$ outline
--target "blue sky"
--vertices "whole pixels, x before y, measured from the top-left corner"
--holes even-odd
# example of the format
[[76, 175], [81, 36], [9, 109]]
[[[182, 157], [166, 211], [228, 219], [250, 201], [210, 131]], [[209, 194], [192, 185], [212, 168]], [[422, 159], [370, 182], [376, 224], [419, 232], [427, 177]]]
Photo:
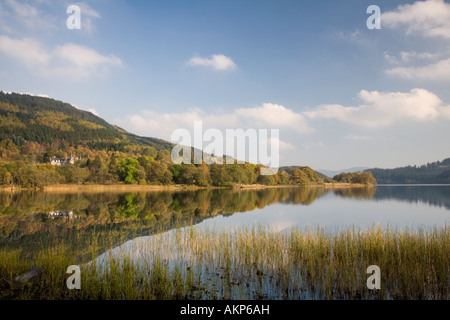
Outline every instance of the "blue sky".
[[[316, 169], [341, 169], [354, 166], [387, 167], [421, 164], [450, 157], [450, 3], [442, 0], [412, 1], [362, 1], [113, 1], [99, 0], [80, 2], [53, 0], [1, 0], [0, 5], [0, 90], [45, 95], [74, 104], [78, 108], [92, 111], [108, 121], [136, 134], [170, 140], [171, 132], [178, 128], [192, 128], [195, 120], [202, 120], [205, 128], [231, 129], [236, 128], [275, 128], [280, 130], [280, 165], [308, 165]], [[66, 27], [67, 7], [73, 3], [81, 8], [81, 30], [71, 30]], [[381, 8], [381, 30], [369, 30], [366, 25], [368, 6], [373, 4]]]

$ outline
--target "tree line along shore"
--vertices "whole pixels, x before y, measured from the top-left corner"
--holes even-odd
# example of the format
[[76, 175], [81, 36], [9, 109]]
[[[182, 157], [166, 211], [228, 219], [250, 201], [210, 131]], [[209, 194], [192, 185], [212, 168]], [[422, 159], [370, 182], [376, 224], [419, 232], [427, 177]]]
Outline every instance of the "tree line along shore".
[[6, 187], [0, 187], [0, 191], [6, 192], [9, 191], [19, 191], [40, 190], [46, 192], [130, 192], [153, 191], [183, 191], [209, 189], [239, 189], [243, 190], [254, 189], [281, 188], [293, 188], [300, 187], [315, 188], [319, 187], [328, 188], [357, 188], [374, 187], [376, 184], [363, 184], [341, 183], [325, 183], [321, 184], [310, 184], [305, 186], [299, 185], [264, 185], [260, 184], [242, 185], [237, 185], [221, 187], [215, 186], [208, 186], [204, 187], [192, 185], [140, 185], [118, 184], [109, 185], [87, 184], [58, 184], [45, 186], [38, 188]]
[[125, 191], [132, 190], [172, 190], [204, 188], [253, 188], [311, 186], [338, 187], [374, 185], [376, 181], [370, 172], [343, 173], [331, 179], [306, 166], [281, 168], [273, 175], [260, 175], [263, 165], [246, 164], [223, 165], [217, 164], [208, 165], [204, 163], [198, 165], [190, 164], [173, 164], [167, 152], [155, 158], [151, 156], [127, 157], [112, 153], [111, 157], [103, 160], [99, 155], [94, 158], [80, 159], [71, 164], [60, 165], [44, 164], [35, 164], [20, 160], [0, 162], [0, 190], [9, 190], [39, 189], [51, 191], [62, 190], [100, 190], [111, 191], [116, 189]]
[[374, 184], [376, 182], [371, 172], [361, 172], [356, 174], [337, 176], [332, 179], [306, 166], [281, 167], [275, 175], [260, 175], [262, 166], [249, 163], [230, 165], [218, 164], [173, 164], [171, 154], [174, 144], [157, 138], [141, 137], [128, 132], [88, 112], [80, 110], [67, 103], [53, 99], [22, 94], [0, 92], [0, 119], [3, 123], [0, 127], [0, 188], [15, 189], [21, 188], [36, 189], [57, 185], [137, 185], [152, 189], [157, 187], [172, 188], [176, 185], [202, 187], [226, 187], [255, 185], [270, 186], [298, 185], [303, 186], [330, 183]]

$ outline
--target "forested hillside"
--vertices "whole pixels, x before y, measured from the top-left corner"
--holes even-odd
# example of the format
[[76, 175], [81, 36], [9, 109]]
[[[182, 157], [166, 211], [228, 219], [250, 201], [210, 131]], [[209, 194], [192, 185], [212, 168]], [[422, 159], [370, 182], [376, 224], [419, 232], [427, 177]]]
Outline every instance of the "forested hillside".
[[397, 183], [402, 184], [443, 184], [450, 183], [450, 157], [441, 161], [439, 161], [419, 166], [409, 166], [392, 169], [381, 169], [377, 168], [366, 170], [371, 172], [379, 184], [393, 184]]
[[[173, 164], [170, 153], [174, 145], [164, 140], [136, 136], [111, 124], [89, 112], [78, 109], [67, 103], [48, 98], [13, 93], [9, 95], [0, 91], [0, 186], [34, 188], [55, 184], [153, 184], [158, 185], [179, 184], [203, 186], [228, 186], [244, 184], [283, 185], [300, 185], [323, 184], [326, 177], [317, 173], [309, 167], [299, 167], [291, 168], [286, 171], [282, 169], [277, 174], [269, 176], [260, 175], [261, 165], [249, 164], [224, 165], [188, 164]], [[52, 158], [66, 158], [73, 155], [75, 159], [73, 164], [54, 166], [49, 163]]]
[[[84, 149], [128, 152], [133, 151], [152, 153], [157, 150], [171, 149], [173, 145], [166, 141], [154, 138], [139, 137], [111, 124], [87, 111], [80, 110], [67, 103], [48, 98], [13, 93], [7, 94], [0, 92], [0, 155], [2, 159], [9, 160], [25, 159], [32, 156], [30, 160], [45, 162], [49, 156], [68, 156], [67, 152], [79, 148]], [[83, 151], [75, 150], [78, 154], [82, 155]], [[146, 146], [153, 149], [145, 151]]]

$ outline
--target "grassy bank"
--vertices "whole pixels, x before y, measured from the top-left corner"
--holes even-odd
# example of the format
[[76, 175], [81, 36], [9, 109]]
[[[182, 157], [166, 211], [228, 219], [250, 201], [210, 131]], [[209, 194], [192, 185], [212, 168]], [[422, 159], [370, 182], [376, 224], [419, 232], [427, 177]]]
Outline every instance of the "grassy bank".
[[[63, 243], [52, 243], [33, 255], [28, 255], [20, 249], [12, 250], [0, 249], [0, 298], [5, 299], [449, 299], [450, 250], [450, 228], [446, 227], [411, 231], [385, 230], [378, 228], [367, 230], [342, 230], [331, 233], [320, 230], [306, 232], [299, 230], [278, 233], [262, 228], [247, 230], [201, 232], [191, 227], [135, 241], [131, 251], [124, 247], [119, 247], [100, 258], [95, 257], [97, 239], [92, 239], [92, 254], [90, 263], [81, 263]], [[81, 290], [70, 290], [66, 289], [67, 267], [74, 264], [81, 264]], [[381, 268], [381, 290], [369, 290], [366, 286], [366, 268], [372, 264]], [[15, 277], [28, 271], [34, 266], [39, 266], [41, 270], [38, 276], [26, 282], [14, 281]]]

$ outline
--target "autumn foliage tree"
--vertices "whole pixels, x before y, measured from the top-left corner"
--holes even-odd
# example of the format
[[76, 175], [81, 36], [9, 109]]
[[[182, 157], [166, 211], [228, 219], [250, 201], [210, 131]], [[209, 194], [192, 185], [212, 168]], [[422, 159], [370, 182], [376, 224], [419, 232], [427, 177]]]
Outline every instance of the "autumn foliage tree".
[[371, 172], [366, 171], [360, 172], [362, 171], [356, 171], [358, 172], [345, 173], [341, 173], [333, 177], [333, 179], [337, 182], [345, 183], [360, 184], [375, 184], [376, 180], [373, 176]]

